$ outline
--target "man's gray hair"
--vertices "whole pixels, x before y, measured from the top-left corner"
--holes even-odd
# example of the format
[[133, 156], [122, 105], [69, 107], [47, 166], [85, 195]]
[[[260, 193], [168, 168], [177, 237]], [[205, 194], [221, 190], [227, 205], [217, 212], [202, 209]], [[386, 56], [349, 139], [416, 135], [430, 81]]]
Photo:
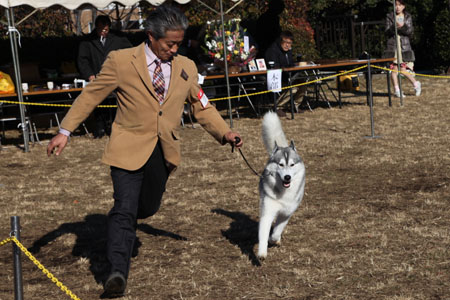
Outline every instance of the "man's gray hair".
[[145, 25], [145, 31], [150, 32], [153, 37], [157, 40], [166, 36], [166, 31], [177, 31], [181, 30], [185, 31], [188, 26], [188, 21], [186, 16], [179, 9], [172, 6], [165, 5], [161, 5], [154, 10], [150, 12], [146, 20]]

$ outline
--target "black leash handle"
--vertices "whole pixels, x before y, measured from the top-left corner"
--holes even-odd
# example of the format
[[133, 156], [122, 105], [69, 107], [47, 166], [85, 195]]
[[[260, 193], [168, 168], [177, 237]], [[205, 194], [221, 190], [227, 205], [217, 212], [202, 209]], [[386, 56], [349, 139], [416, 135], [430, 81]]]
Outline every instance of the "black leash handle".
[[234, 143], [232, 144], [232, 148], [231, 152], [233, 153], [234, 152], [234, 148], [236, 144], [237, 144], [241, 141], [240, 137], [237, 137], [236, 135]]
[[[241, 149], [238, 149], [240, 154], [244, 160], [247, 165], [250, 169], [256, 176], [261, 177], [261, 175], [251, 166], [242, 152]], [[232, 154], [234, 151], [235, 144], [237, 144], [242, 140], [238, 137], [235, 137], [235, 141], [232, 145]]]

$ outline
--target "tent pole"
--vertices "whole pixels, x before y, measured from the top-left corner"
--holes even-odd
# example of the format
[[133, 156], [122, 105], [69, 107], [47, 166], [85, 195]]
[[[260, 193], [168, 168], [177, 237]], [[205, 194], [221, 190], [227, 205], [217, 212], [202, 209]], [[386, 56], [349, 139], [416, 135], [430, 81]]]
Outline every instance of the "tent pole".
[[220, 0], [220, 13], [222, 29], [222, 33], [224, 49], [224, 56], [225, 70], [225, 74], [227, 89], [228, 103], [229, 111], [230, 123], [230, 127], [233, 128], [232, 111], [230, 95], [230, 89], [228, 69], [227, 56], [227, 46], [225, 34], [224, 21], [223, 3], [222, 0]]
[[16, 35], [14, 20], [13, 8], [9, 7], [7, 11], [7, 15], [9, 30], [9, 36], [11, 47], [12, 55], [14, 66], [16, 82], [16, 90], [18, 98], [21, 121], [21, 124], [24, 142], [24, 151], [29, 153], [29, 136], [28, 127], [26, 123], [25, 116], [25, 108], [23, 104], [23, 97], [22, 84], [20, 70], [19, 60], [18, 55], [18, 51]]
[[238, 0], [240, 1], [236, 3], [230, 8], [224, 13], [227, 14], [230, 12], [241, 3], [244, 1], [242, 0]]
[[17, 26], [19, 25], [33, 15], [38, 11], [39, 11], [39, 9], [35, 9], [35, 10], [26, 16], [14, 25]]
[[[225, 37], [224, 20], [223, 2], [224, 1], [220, 0], [220, 12], [218, 12], [213, 8], [209, 6], [200, 0], [197, 0], [200, 4], [206, 7], [212, 11], [218, 14], [220, 14], [221, 20], [221, 24], [223, 36], [224, 53], [225, 73], [226, 82], [227, 88], [228, 104], [229, 108], [230, 126], [233, 129], [232, 112], [230, 94], [230, 86], [228, 74], [228, 65], [226, 57], [227, 57], [226, 41]], [[241, 0], [226, 12], [227, 13], [229, 12], [242, 2], [242, 0]]]

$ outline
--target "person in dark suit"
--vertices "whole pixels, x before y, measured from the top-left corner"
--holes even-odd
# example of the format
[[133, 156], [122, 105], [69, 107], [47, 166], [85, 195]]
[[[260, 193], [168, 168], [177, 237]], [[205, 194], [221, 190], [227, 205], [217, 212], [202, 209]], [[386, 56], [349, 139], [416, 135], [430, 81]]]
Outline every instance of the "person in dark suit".
[[[105, 15], [100, 15], [95, 20], [95, 29], [80, 43], [77, 60], [78, 67], [81, 77], [88, 82], [92, 82], [100, 71], [103, 64], [109, 52], [120, 49], [133, 47], [127, 38], [115, 34], [111, 32], [111, 21], [109, 17]], [[115, 111], [110, 108], [98, 108], [94, 110], [95, 126], [94, 137], [100, 138], [109, 133], [111, 120]], [[115, 104], [115, 96], [111, 95], [108, 102]]]
[[111, 174], [114, 191], [114, 205], [108, 215], [107, 250], [107, 258], [111, 265], [110, 273], [104, 284], [105, 297], [115, 297], [124, 295], [130, 266], [130, 261], [136, 240], [137, 219], [147, 218], [158, 211], [169, 175], [180, 164], [180, 138], [179, 129], [185, 101], [191, 104], [195, 119], [220, 143], [241, 147], [243, 143], [238, 133], [231, 130], [213, 105], [212, 106], [198, 83], [198, 69], [193, 61], [181, 55], [177, 55], [177, 51], [183, 40], [188, 23], [186, 16], [174, 7], [162, 5], [150, 12], [145, 25], [148, 40], [136, 47], [110, 52], [100, 72], [94, 81], [87, 86], [78, 97], [62, 121], [60, 131], [48, 144], [47, 155], [54, 153], [59, 156], [67, 144], [69, 136], [103, 99], [113, 91], [117, 91], [118, 110], [112, 126], [111, 136], [105, 149], [102, 161], [111, 166]]

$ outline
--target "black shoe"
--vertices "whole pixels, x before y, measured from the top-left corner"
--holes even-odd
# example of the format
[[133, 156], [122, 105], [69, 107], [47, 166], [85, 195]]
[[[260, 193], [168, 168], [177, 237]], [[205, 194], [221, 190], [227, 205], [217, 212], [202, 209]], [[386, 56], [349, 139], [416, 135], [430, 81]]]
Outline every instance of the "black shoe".
[[125, 277], [121, 272], [116, 271], [111, 273], [105, 283], [104, 288], [104, 292], [102, 296], [102, 298], [115, 298], [124, 296], [126, 287], [127, 281]]

